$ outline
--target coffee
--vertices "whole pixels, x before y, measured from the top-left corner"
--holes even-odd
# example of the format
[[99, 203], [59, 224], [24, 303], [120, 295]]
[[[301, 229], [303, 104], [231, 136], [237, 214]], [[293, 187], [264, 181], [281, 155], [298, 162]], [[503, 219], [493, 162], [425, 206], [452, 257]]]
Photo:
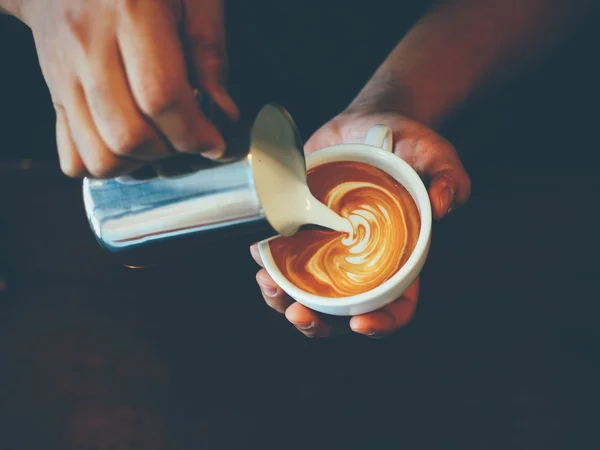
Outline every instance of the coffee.
[[295, 286], [314, 295], [335, 298], [351, 296], [368, 291], [380, 285], [400, 270], [412, 253], [419, 237], [420, 219], [418, 208], [408, 191], [395, 179], [383, 171], [367, 164], [349, 161], [341, 161], [319, 165], [308, 172], [308, 184], [314, 196], [338, 214], [351, 222], [353, 229], [351, 234], [341, 232], [313, 229], [300, 231], [291, 237], [278, 237], [269, 243], [273, 258], [281, 273]]

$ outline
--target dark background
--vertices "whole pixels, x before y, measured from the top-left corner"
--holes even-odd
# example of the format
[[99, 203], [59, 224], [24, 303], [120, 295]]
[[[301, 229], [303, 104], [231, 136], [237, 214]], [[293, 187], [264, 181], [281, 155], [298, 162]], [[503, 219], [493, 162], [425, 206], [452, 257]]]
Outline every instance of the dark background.
[[[83, 214], [79, 183], [61, 176], [56, 163], [53, 113], [28, 30], [10, 18], [0, 17], [0, 279], [0, 363], [0, 449], [293, 449], [297, 448], [518, 449], [598, 449], [598, 335], [600, 263], [597, 212], [600, 195], [598, 127], [598, 12], [591, 10], [566, 40], [513, 80], [470, 103], [440, 131], [456, 145], [473, 180], [473, 198], [467, 207], [435, 227], [431, 256], [422, 278], [422, 293], [416, 320], [391, 338], [375, 341], [356, 336], [310, 341], [264, 305], [254, 281], [255, 268], [243, 241], [199, 249], [195, 264], [170, 264], [149, 270], [130, 270], [120, 267], [96, 246]], [[422, 2], [369, 1], [359, 7], [340, 2], [239, 2], [230, 2], [228, 27], [232, 92], [248, 117], [263, 102], [278, 101], [292, 113], [305, 138], [350, 101], [394, 44], [428, 6]]]

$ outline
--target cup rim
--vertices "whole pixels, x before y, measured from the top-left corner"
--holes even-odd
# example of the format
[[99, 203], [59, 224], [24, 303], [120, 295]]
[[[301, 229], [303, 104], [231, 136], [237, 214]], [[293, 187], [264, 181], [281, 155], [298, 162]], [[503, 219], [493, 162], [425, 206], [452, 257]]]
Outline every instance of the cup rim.
[[[288, 294], [301, 303], [320, 305], [336, 308], [353, 306], [376, 299], [392, 290], [406, 279], [422, 261], [428, 252], [432, 225], [432, 215], [431, 204], [427, 190], [420, 177], [412, 167], [399, 157], [378, 147], [360, 143], [352, 144], [345, 143], [323, 148], [307, 155], [307, 170], [331, 162], [349, 161], [364, 162], [382, 170], [395, 179], [405, 187], [415, 202], [419, 211], [421, 222], [418, 239], [414, 249], [409, 258], [399, 271], [383, 283], [368, 291], [350, 296], [344, 297], [326, 297], [312, 294], [301, 289], [296, 286], [286, 278], [277, 266], [271, 253], [269, 242], [280, 235], [274, 236], [258, 243], [258, 248], [265, 268], [279, 286]], [[377, 167], [377, 161], [384, 167]]]

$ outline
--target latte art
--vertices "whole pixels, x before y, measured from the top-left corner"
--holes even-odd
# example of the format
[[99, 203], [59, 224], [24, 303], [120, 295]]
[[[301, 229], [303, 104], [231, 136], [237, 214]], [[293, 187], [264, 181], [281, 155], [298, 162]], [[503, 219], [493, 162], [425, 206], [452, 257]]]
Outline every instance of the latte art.
[[312, 294], [328, 297], [345, 297], [368, 291], [380, 285], [400, 270], [414, 249], [419, 234], [420, 218], [416, 204], [404, 187], [385, 172], [363, 163], [351, 162], [333, 162], [316, 167], [308, 172], [308, 183], [315, 197], [341, 216], [349, 220], [353, 229], [352, 234], [320, 230], [304, 230], [291, 237], [280, 237], [270, 242], [270, 249], [276, 264], [286, 278], [297, 287]]

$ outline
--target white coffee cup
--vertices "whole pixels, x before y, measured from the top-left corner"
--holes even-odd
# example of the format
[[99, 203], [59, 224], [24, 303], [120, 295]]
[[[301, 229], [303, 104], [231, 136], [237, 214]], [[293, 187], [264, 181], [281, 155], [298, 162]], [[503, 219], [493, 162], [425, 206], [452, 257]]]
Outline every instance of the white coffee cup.
[[339, 298], [322, 297], [303, 291], [291, 283], [278, 268], [272, 256], [268, 242], [275, 237], [259, 242], [258, 247], [265, 268], [273, 279], [290, 297], [312, 310], [331, 315], [348, 316], [367, 313], [381, 308], [399, 298], [408, 287], [416, 280], [424, 265], [428, 255], [430, 244], [432, 220], [431, 205], [427, 190], [417, 173], [404, 161], [392, 153], [392, 131], [384, 125], [375, 125], [369, 131], [364, 144], [341, 144], [319, 150], [307, 156], [307, 170], [326, 163], [341, 161], [355, 161], [369, 164], [389, 174], [404, 186], [415, 201], [420, 214], [421, 224], [419, 236], [414, 250], [407, 261], [395, 275], [377, 287], [361, 294]]

